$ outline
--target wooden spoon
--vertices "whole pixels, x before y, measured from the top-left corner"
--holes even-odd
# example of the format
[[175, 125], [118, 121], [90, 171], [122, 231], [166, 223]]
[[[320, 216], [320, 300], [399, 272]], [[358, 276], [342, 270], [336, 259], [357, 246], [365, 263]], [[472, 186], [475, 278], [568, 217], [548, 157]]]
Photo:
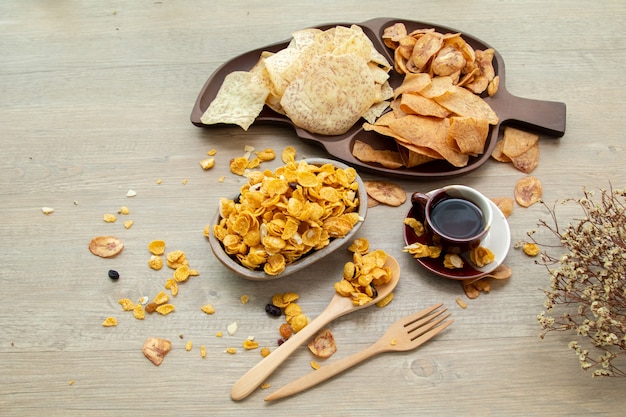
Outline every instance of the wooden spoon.
[[252, 368], [237, 381], [231, 389], [230, 395], [233, 400], [242, 400], [262, 384], [265, 379], [292, 353], [301, 345], [308, 340], [323, 327], [333, 320], [347, 314], [375, 304], [393, 291], [399, 281], [400, 273], [400, 268], [396, 259], [388, 255], [385, 266], [391, 268], [391, 280], [386, 284], [377, 288], [378, 296], [365, 305], [355, 306], [350, 298], [335, 294], [324, 311], [305, 327], [290, 338]]

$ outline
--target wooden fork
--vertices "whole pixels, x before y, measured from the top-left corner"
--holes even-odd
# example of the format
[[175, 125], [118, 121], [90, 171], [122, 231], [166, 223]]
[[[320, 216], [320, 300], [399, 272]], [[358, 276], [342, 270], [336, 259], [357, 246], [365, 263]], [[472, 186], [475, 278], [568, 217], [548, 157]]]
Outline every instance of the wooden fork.
[[274, 401], [298, 393], [318, 384], [371, 357], [384, 352], [397, 351], [408, 351], [418, 347], [436, 335], [452, 323], [453, 319], [444, 322], [451, 314], [441, 316], [448, 308], [439, 309], [443, 303], [439, 303], [416, 313], [403, 318], [394, 323], [379, 340], [364, 350], [322, 367], [284, 386], [266, 397], [264, 401]]

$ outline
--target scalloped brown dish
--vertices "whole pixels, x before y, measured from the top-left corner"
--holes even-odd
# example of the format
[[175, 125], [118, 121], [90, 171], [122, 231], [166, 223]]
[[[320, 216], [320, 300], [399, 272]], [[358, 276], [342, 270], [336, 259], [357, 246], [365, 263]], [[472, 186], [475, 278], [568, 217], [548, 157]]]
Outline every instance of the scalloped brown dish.
[[[396, 145], [394, 141], [375, 132], [364, 130], [361, 122], [357, 123], [345, 135], [329, 136], [314, 134], [296, 126], [285, 116], [273, 111], [266, 106], [256, 119], [254, 123], [266, 123], [285, 124], [293, 127], [296, 133], [302, 140], [311, 141], [321, 146], [332, 156], [353, 166], [384, 175], [410, 179], [417, 178], [450, 177], [468, 173], [476, 169], [489, 159], [497, 141], [501, 126], [514, 125], [553, 137], [561, 137], [565, 134], [566, 108], [565, 103], [529, 99], [513, 96], [506, 90], [505, 79], [504, 62], [500, 54], [495, 50], [493, 65], [496, 73], [500, 78], [499, 91], [493, 96], [484, 98], [500, 118], [498, 124], [491, 126], [484, 153], [476, 157], [471, 157], [466, 166], [458, 168], [444, 161], [435, 161], [412, 168], [388, 169], [376, 163], [361, 162], [352, 155], [352, 148], [356, 139], [363, 141], [378, 149], [396, 150]], [[214, 72], [203, 86], [193, 107], [190, 119], [193, 124], [200, 127], [208, 127], [199, 120], [204, 112], [215, 97], [226, 75], [237, 70], [248, 71], [258, 60], [262, 51], [276, 52], [286, 47], [290, 41], [287, 40], [245, 53], [225, 63]], [[404, 23], [409, 31], [421, 28], [433, 28], [440, 32], [461, 32], [454, 29], [423, 22], [389, 18], [377, 18], [358, 24], [368, 36], [376, 47], [389, 61], [393, 63], [393, 52], [382, 43], [382, 35], [385, 28], [399, 22]], [[476, 49], [486, 49], [491, 47], [482, 41], [461, 31], [466, 42]], [[402, 82], [403, 76], [391, 70], [389, 84], [395, 88]], [[323, 30], [339, 25], [349, 26], [353, 23], [335, 23], [316, 27]]]

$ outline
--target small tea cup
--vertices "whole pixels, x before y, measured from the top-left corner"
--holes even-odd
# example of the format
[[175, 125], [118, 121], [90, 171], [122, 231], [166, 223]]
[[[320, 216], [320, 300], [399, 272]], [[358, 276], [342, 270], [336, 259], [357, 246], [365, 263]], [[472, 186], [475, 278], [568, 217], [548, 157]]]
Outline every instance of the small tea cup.
[[426, 194], [419, 192], [413, 193], [411, 197], [412, 204], [419, 216], [423, 219], [426, 232], [430, 234], [433, 244], [440, 247], [447, 253], [462, 253], [475, 249], [490, 230], [493, 215], [490, 200], [476, 189], [462, 185], [449, 185]]

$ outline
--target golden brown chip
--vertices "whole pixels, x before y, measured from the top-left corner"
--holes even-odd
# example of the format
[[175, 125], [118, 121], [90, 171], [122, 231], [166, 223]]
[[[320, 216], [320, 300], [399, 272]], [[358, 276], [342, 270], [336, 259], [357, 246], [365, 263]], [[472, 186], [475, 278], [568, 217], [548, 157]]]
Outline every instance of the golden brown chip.
[[501, 140], [496, 143], [496, 144], [493, 151], [492, 152], [491, 157], [500, 162], [511, 162], [511, 160], [508, 156], [503, 153], [503, 141]]
[[334, 354], [337, 349], [333, 334], [329, 329], [323, 329], [308, 343], [308, 347], [311, 352], [316, 356], [322, 358], [328, 358]]
[[353, 147], [352, 152], [354, 157], [364, 162], [373, 162], [378, 163], [387, 168], [396, 169], [403, 166], [403, 162], [399, 152], [388, 150], [381, 150], [375, 149], [370, 145], [360, 140], [356, 140]]
[[496, 268], [488, 275], [490, 278], [497, 279], [507, 279], [511, 277], [512, 276], [512, 272], [511, 268], [503, 264], [501, 264]]
[[441, 118], [445, 118], [450, 114], [448, 110], [440, 105], [438, 103], [431, 99], [418, 94], [402, 94], [400, 101], [400, 109], [407, 114], [413, 114], [425, 116], [431, 116]]
[[171, 349], [171, 343], [169, 340], [153, 337], [149, 337], [145, 342], [142, 350], [144, 354], [154, 365], [159, 366], [163, 362], [164, 358]]
[[486, 120], [481, 120], [470, 117], [451, 117], [450, 120], [449, 136], [455, 143], [461, 153], [473, 155], [478, 155], [483, 153], [486, 141], [489, 131], [489, 125]]
[[534, 170], [537, 166], [539, 161], [539, 145], [540, 144], [536, 143], [525, 152], [518, 156], [510, 158], [514, 167], [524, 173], [528, 174]]
[[122, 240], [114, 236], [99, 236], [93, 238], [90, 242], [88, 247], [91, 252], [95, 255], [105, 258], [113, 257], [118, 254], [123, 250], [124, 246]]
[[404, 189], [398, 185], [387, 181], [364, 181], [365, 188], [368, 195], [373, 199], [381, 203], [392, 206], [401, 206], [406, 200], [406, 193]]
[[463, 280], [462, 282], [461, 280], [462, 286], [462, 287], [466, 295], [469, 299], [473, 299], [477, 298], [480, 294], [480, 292], [476, 286], [474, 284], [472, 280]]
[[439, 104], [458, 115], [487, 120], [488, 124], [496, 125], [499, 120], [497, 115], [489, 105], [489, 104], [480, 97], [463, 87], [453, 86], [452, 90], [447, 92], [440, 96], [434, 98]]
[[515, 187], [515, 199], [520, 206], [524, 207], [528, 207], [540, 201], [542, 196], [542, 184], [538, 178], [531, 176], [527, 176], [518, 181]]
[[503, 145], [502, 152], [510, 158], [518, 157], [519, 156], [527, 151], [537, 143], [539, 138], [538, 135], [513, 128], [509, 126], [506, 126], [503, 134]]
[[490, 199], [500, 210], [504, 216], [508, 218], [512, 213], [514, 205], [514, 200], [510, 197], [494, 197]]

